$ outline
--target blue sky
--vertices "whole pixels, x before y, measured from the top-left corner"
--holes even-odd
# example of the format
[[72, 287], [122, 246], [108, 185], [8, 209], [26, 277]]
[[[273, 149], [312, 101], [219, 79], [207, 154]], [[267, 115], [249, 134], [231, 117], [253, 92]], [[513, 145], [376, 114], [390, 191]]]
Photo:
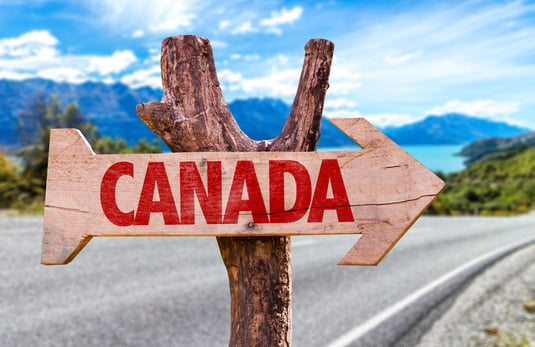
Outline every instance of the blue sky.
[[312, 38], [326, 38], [336, 43], [324, 114], [329, 117], [364, 116], [378, 126], [398, 125], [418, 120], [429, 114], [460, 112], [489, 119], [496, 119], [535, 128], [535, 1], [398, 1], [219, 1], [142, 1], [111, 0], [93, 1], [0, 0], [0, 78], [17, 79], [41, 77], [76, 83], [93, 80], [111, 83], [119, 81], [134, 87], [147, 85], [161, 88], [159, 58], [161, 41], [168, 36], [191, 34], [207, 37], [212, 43], [219, 78], [227, 101], [251, 97], [276, 97], [291, 103], [296, 92], [306, 42]]

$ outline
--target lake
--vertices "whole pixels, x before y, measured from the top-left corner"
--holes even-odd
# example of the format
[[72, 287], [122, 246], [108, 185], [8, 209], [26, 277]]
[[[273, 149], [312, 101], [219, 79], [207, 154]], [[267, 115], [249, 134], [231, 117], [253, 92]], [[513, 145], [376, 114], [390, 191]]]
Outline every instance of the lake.
[[[464, 145], [406, 145], [401, 147], [428, 168], [433, 171], [441, 171], [445, 173], [460, 171], [465, 168], [463, 162], [465, 158], [459, 156], [455, 156], [455, 154], [460, 152]], [[360, 148], [356, 147], [328, 148], [318, 148], [319, 151], [355, 150]]]

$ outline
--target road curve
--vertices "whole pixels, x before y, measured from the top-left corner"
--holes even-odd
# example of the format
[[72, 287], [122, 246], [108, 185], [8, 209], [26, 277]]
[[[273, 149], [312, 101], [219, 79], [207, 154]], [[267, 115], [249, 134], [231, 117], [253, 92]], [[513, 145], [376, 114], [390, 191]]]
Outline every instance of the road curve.
[[[94, 238], [70, 265], [63, 266], [43, 266], [39, 265], [42, 219], [37, 217], [0, 217], [0, 346], [41, 346], [227, 346], [229, 334], [229, 297], [226, 273], [214, 238]], [[353, 235], [300, 237], [293, 237], [293, 346], [393, 346], [427, 313], [460, 285], [501, 254], [495, 250], [507, 251], [506, 247], [534, 237], [535, 214], [514, 218], [436, 217], [422, 217], [378, 267], [340, 267], [335, 265], [359, 237]], [[454, 271], [458, 273], [411, 301], [420, 292]], [[475, 259], [493, 255], [476, 264]]]

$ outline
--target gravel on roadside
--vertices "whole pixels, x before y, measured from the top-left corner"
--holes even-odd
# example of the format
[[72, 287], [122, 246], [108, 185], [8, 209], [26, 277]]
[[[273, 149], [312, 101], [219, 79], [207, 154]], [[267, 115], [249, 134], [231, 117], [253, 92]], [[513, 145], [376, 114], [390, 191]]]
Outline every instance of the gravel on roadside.
[[486, 270], [473, 281], [464, 292], [457, 297], [451, 307], [432, 327], [428, 333], [420, 340], [419, 347], [462, 346], [535, 346], [535, 312], [530, 312], [530, 306], [535, 298], [535, 245], [531, 245], [508, 256]]

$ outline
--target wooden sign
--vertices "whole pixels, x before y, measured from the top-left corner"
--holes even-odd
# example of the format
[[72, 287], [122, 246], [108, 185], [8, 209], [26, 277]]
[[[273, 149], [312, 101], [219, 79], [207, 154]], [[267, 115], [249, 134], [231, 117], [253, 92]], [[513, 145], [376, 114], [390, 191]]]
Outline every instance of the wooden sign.
[[345, 265], [376, 265], [382, 259], [443, 189], [445, 183], [363, 118], [330, 120], [361, 146], [363, 150], [326, 152], [214, 152], [112, 155], [95, 155], [81, 133], [75, 129], [54, 129], [51, 133], [41, 263], [50, 265], [69, 263], [94, 236], [237, 236], [363, 234], [360, 239], [338, 264]]

